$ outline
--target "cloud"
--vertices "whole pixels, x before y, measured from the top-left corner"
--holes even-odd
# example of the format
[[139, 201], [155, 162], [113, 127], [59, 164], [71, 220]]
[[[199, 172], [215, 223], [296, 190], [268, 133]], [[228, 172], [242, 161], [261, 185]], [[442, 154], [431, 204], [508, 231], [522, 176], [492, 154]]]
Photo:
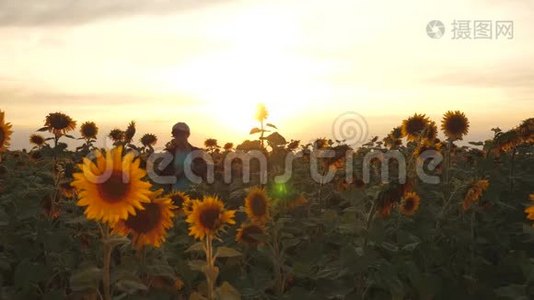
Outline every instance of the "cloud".
[[150, 15], [167, 14], [190, 9], [200, 8], [209, 5], [224, 2], [219, 0], [167, 0], [149, 1], [127, 0], [95, 0], [87, 1], [65, 0], [27, 0], [23, 1], [17, 0], [2, 0], [0, 3], [0, 26], [32, 26], [55, 25], [75, 25], [112, 17], [121, 17], [135, 15]]

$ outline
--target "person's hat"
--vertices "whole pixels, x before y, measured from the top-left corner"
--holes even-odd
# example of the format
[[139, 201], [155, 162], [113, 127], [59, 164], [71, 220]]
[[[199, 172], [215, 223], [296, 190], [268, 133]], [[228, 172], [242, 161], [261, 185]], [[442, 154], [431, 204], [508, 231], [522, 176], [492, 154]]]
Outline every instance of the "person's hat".
[[189, 127], [186, 123], [182, 122], [177, 122], [172, 128], [172, 133], [174, 133], [180, 131], [189, 133], [190, 131]]

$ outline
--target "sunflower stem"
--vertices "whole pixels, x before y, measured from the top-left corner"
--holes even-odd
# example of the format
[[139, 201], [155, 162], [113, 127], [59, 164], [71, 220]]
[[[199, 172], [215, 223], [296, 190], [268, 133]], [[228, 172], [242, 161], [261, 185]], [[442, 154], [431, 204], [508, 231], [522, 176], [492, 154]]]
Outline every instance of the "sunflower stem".
[[367, 217], [366, 224], [366, 235], [365, 237], [363, 247], [367, 246], [369, 234], [369, 230], [371, 223], [372, 220], [376, 212], [376, 209], [378, 205], [378, 199], [376, 199], [373, 203], [372, 207], [371, 208]]
[[206, 263], [207, 261], [205, 273], [207, 284], [207, 295], [209, 300], [215, 300], [214, 293], [214, 285], [217, 277], [214, 262], [215, 264], [215, 260], [213, 256], [213, 246], [212, 239], [214, 238], [208, 235], [205, 240], [205, 245]]
[[102, 280], [103, 284], [103, 292], [104, 300], [111, 300], [110, 281], [110, 272], [111, 256], [113, 248], [109, 241], [108, 242], [109, 236], [109, 230], [108, 226], [104, 224], [102, 228], [101, 226], [103, 237], [103, 244], [104, 248], [103, 253], [103, 276]]

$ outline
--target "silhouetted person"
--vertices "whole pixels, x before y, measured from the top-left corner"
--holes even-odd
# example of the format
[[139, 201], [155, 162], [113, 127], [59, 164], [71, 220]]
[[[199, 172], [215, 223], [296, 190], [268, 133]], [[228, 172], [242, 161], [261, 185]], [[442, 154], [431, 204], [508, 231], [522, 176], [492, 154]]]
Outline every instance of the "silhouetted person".
[[172, 190], [178, 190], [185, 191], [191, 188], [191, 181], [186, 176], [184, 169], [187, 167], [191, 168], [194, 174], [205, 179], [206, 175], [207, 166], [204, 160], [200, 158], [191, 159], [188, 155], [194, 151], [201, 151], [203, 150], [190, 144], [188, 141], [190, 134], [190, 130], [187, 124], [182, 122], [178, 122], [173, 126], [172, 131], [173, 139], [166, 144], [165, 152], [166, 151], [173, 155], [173, 160], [164, 170], [164, 175], [175, 175], [177, 180], [172, 186]]

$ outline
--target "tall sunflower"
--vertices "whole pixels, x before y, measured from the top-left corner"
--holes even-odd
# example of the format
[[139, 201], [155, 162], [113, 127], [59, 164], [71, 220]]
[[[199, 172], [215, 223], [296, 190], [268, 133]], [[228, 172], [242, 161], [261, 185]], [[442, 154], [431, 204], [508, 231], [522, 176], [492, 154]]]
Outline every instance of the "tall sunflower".
[[96, 139], [98, 132], [98, 128], [94, 122], [86, 122], [82, 124], [80, 128], [80, 133], [83, 138], [88, 140], [89, 139]]
[[60, 112], [50, 113], [46, 116], [45, 123], [45, 129], [52, 133], [57, 137], [65, 134], [70, 131], [74, 130], [76, 126], [76, 122], [69, 116], [65, 114]]
[[6, 123], [4, 117], [5, 119], [5, 113], [2, 111], [0, 111], [0, 152], [7, 150], [7, 149], [10, 145], [11, 134], [14, 132], [11, 130], [12, 126], [10, 123]]
[[250, 190], [245, 199], [245, 209], [246, 213], [252, 222], [260, 224], [265, 224], [269, 217], [269, 199], [264, 189], [257, 187], [250, 189]]
[[82, 171], [73, 174], [74, 180], [72, 184], [79, 192], [80, 198], [77, 204], [80, 206], [86, 206], [85, 212], [86, 218], [106, 222], [113, 224], [120, 220], [127, 219], [129, 214], [136, 215], [136, 209], [143, 210], [142, 202], [150, 202], [150, 183], [141, 180], [147, 173], [139, 167], [140, 160], [134, 160], [134, 155], [132, 151], [122, 157], [123, 148], [119, 146], [106, 153], [105, 156], [98, 150], [94, 151], [96, 158], [96, 163], [84, 157], [83, 163], [78, 166]]
[[116, 223], [113, 228], [113, 232], [123, 235], [131, 235], [134, 247], [140, 248], [147, 245], [151, 245], [155, 247], [160, 247], [161, 243], [165, 241], [167, 230], [173, 226], [172, 218], [174, 217], [172, 201], [169, 197], [161, 196], [162, 190], [158, 190], [150, 195], [151, 202], [147, 203], [142, 203], [143, 210], [136, 209], [135, 214], [130, 216], [125, 220], [121, 220]]
[[236, 233], [236, 241], [242, 243], [252, 246], [255, 246], [261, 243], [260, 236], [265, 234], [265, 229], [263, 225], [252, 223], [242, 224]]
[[469, 122], [465, 114], [459, 111], [448, 111], [443, 117], [441, 125], [441, 129], [450, 140], [461, 140], [464, 135], [468, 133], [469, 126]]
[[420, 197], [414, 192], [407, 192], [403, 197], [401, 201], [399, 209], [402, 214], [407, 216], [411, 216], [415, 214], [415, 213], [419, 207], [420, 203]]
[[256, 116], [255, 114], [255, 119], [261, 122], [262, 121], [268, 118], [268, 112], [266, 106], [263, 104], [261, 103], [257, 105]]
[[462, 206], [464, 210], [466, 210], [470, 208], [474, 203], [478, 202], [482, 195], [487, 189], [489, 186], [489, 181], [485, 179], [481, 179], [483, 180], [477, 180], [473, 181], [467, 190], [464, 196], [464, 198]]
[[406, 136], [409, 141], [415, 141], [427, 127], [429, 123], [429, 119], [427, 118], [425, 114], [416, 114], [403, 121], [402, 127], [402, 136]]
[[203, 201], [193, 201], [192, 211], [187, 215], [186, 222], [189, 223], [189, 234], [202, 241], [206, 236], [212, 238], [217, 235], [218, 231], [222, 229], [227, 224], [235, 224], [234, 215], [235, 217], [235, 210], [226, 210], [221, 200], [215, 196], [204, 196]]

